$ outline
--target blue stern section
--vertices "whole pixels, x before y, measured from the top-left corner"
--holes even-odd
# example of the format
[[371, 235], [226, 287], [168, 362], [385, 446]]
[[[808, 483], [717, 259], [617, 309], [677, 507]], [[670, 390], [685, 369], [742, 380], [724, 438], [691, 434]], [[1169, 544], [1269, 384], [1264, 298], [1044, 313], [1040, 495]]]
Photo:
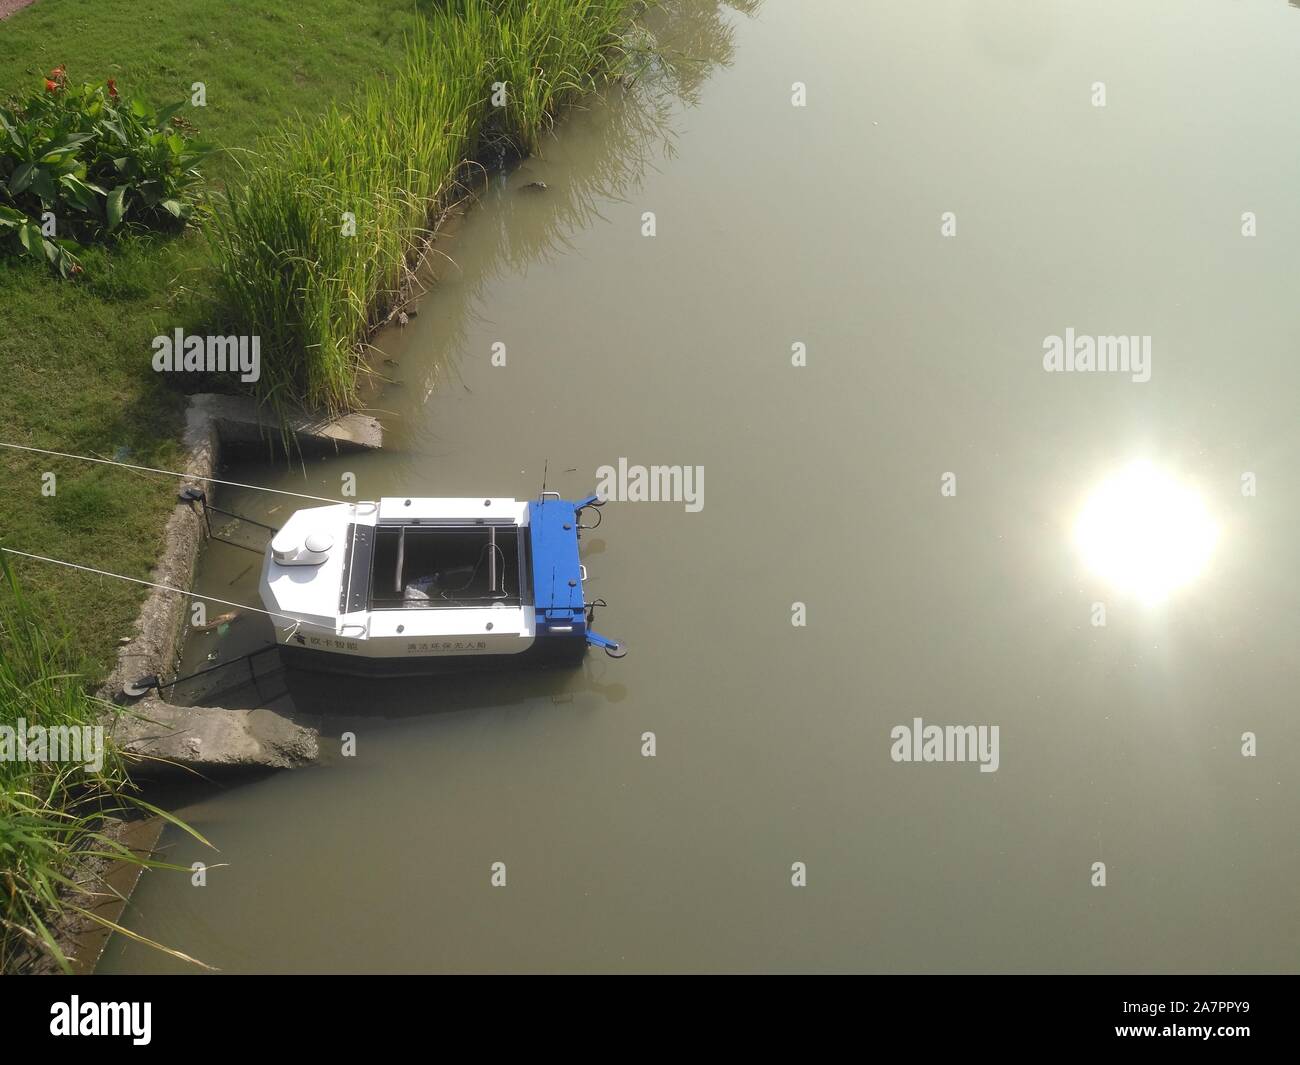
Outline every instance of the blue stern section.
[[586, 646], [587, 630], [578, 544], [577, 510], [584, 504], [560, 499], [529, 503], [532, 558], [532, 579], [536, 616], [537, 641], [561, 638], [580, 649]]

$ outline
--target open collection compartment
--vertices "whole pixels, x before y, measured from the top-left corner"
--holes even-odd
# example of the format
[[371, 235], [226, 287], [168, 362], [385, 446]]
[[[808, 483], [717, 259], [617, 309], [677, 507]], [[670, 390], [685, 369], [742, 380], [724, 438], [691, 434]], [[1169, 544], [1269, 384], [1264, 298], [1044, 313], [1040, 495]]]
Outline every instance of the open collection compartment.
[[527, 567], [524, 556], [526, 539], [517, 526], [475, 524], [426, 526], [410, 525], [376, 527], [370, 587], [370, 606], [374, 609], [417, 608], [479, 608], [497, 603], [518, 607], [524, 602]]

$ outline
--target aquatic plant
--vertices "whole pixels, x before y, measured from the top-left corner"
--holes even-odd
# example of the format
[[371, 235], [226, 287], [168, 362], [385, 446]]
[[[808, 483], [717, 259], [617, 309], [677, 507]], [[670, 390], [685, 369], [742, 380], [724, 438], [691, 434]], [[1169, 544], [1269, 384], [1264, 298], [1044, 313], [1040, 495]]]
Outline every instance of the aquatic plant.
[[368, 84], [353, 100], [313, 120], [288, 122], [264, 141], [216, 209], [211, 232], [220, 274], [219, 289], [231, 331], [260, 335], [263, 364], [258, 394], [274, 406], [301, 402], [337, 411], [352, 403], [363, 366], [363, 342], [394, 308], [412, 264], [442, 210], [465, 189], [475, 160], [500, 160], [535, 150], [545, 129], [565, 106], [612, 75], [624, 54], [619, 35], [632, 0], [445, 0], [407, 40], [404, 64], [393, 77]]

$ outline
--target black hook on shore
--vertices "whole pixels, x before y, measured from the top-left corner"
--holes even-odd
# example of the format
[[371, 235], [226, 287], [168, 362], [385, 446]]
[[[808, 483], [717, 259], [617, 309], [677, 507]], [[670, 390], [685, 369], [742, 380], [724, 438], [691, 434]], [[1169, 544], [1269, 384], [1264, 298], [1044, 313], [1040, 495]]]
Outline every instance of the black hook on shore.
[[211, 521], [205, 492], [196, 486], [186, 485], [177, 496], [180, 501], [188, 504], [193, 511], [195, 503], [198, 503], [204, 520], [204, 527], [205, 537], [212, 537]]
[[124, 695], [130, 698], [137, 698], [152, 690], [161, 690], [161, 681], [157, 675], [145, 675], [125, 684], [122, 690]]

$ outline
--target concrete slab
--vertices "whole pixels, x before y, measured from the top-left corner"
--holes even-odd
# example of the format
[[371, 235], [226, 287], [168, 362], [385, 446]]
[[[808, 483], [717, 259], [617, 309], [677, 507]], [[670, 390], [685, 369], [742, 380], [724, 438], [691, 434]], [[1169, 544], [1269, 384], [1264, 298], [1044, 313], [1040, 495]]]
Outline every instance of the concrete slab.
[[177, 707], [150, 695], [133, 702], [115, 725], [112, 735], [127, 752], [143, 759], [132, 767], [132, 777], [152, 778], [190, 772], [211, 776], [258, 769], [299, 767], [316, 761], [318, 754], [318, 733], [268, 709], [234, 710], [217, 707]]
[[[205, 432], [201, 424], [204, 420], [214, 424], [224, 444], [258, 444], [279, 438], [281, 434], [280, 422], [250, 397], [215, 394], [199, 394], [192, 397], [188, 417], [200, 436]], [[290, 419], [289, 427], [299, 444], [331, 445], [342, 448], [375, 449], [382, 447], [383, 434], [381, 424], [374, 417], [353, 413], [331, 418], [302, 412]]]

